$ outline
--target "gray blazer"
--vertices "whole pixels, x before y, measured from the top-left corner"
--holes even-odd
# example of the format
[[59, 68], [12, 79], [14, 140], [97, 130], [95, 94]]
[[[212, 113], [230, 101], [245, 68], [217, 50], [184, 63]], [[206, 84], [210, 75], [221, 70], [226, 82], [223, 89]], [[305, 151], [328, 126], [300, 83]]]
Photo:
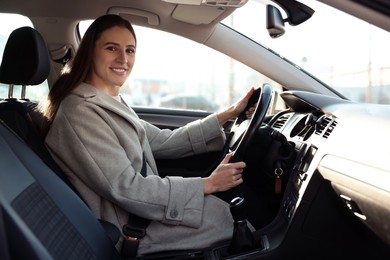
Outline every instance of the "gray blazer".
[[[159, 177], [154, 158], [177, 158], [221, 149], [225, 141], [225, 137], [214, 114], [173, 131], [160, 129], [140, 119], [132, 109], [89, 84], [82, 84], [63, 100], [45, 140], [49, 151], [96, 216], [115, 224], [120, 230], [127, 221], [128, 211], [151, 220], [146, 236], [140, 241], [139, 254], [150, 253], [163, 250], [176, 250], [206, 247], [213, 243], [230, 238], [233, 231], [233, 221], [227, 203], [212, 195], [205, 196], [203, 192], [203, 182], [201, 178]], [[147, 177], [140, 175], [143, 153], [146, 159]], [[121, 245], [122, 239], [117, 245], [118, 250]]]

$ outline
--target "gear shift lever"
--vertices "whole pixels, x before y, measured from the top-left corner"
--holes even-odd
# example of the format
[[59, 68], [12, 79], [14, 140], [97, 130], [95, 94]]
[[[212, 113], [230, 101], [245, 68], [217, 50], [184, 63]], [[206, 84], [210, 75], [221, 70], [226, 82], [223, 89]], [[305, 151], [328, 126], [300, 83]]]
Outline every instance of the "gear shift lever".
[[235, 197], [230, 203], [230, 209], [234, 222], [234, 227], [232, 239], [228, 249], [229, 253], [234, 255], [239, 253], [253, 249], [254, 245], [254, 238], [252, 232], [247, 225], [247, 222], [245, 216], [244, 203], [244, 199], [240, 197]]

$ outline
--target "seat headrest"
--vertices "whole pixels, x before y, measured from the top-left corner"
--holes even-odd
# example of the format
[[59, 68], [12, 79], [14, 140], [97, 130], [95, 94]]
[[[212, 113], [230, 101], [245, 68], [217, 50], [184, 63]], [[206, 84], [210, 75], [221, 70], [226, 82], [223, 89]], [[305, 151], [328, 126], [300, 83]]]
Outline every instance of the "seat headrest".
[[37, 85], [42, 83], [48, 77], [50, 70], [50, 59], [48, 50], [45, 41], [38, 31], [30, 27], [22, 27], [13, 31], [10, 35], [6, 44], [0, 69], [0, 82], [5, 84], [24, 85]]

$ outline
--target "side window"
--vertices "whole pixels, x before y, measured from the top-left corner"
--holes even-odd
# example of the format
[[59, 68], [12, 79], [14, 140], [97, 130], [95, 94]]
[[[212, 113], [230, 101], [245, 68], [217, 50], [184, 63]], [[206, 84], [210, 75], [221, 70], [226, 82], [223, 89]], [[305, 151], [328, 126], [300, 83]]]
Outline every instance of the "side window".
[[[33, 27], [32, 23], [28, 17], [17, 14], [0, 13], [0, 62], [2, 59], [6, 43], [10, 34], [16, 29], [24, 26], [28, 26]], [[48, 85], [46, 81], [39, 85], [40, 86], [28, 87], [26, 89], [26, 97], [33, 101], [38, 101], [47, 94], [48, 90]], [[0, 83], [0, 100], [3, 99], [8, 98], [9, 85]], [[20, 98], [21, 94], [21, 86], [14, 86], [13, 97], [16, 98]]]
[[[129, 105], [179, 109], [199, 110], [214, 112], [231, 104], [243, 95], [252, 86], [256, 86], [268, 82], [276, 86], [277, 84], [259, 73], [227, 56], [205, 46], [179, 36], [149, 28], [134, 26], [137, 38], [136, 61], [129, 79], [121, 88], [121, 95]], [[81, 36], [91, 22], [80, 23]]]

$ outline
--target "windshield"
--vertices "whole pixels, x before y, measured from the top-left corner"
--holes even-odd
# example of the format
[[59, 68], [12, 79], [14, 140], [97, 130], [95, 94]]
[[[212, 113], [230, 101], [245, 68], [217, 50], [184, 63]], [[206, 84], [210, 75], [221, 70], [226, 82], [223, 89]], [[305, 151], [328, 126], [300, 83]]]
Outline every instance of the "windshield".
[[[292, 62], [351, 100], [359, 102], [390, 104], [390, 53], [388, 49], [390, 45], [390, 36], [388, 32], [326, 5], [314, 0], [299, 0], [316, 11], [313, 16], [305, 22], [297, 26], [292, 26], [285, 22], [285, 34], [277, 38], [271, 38], [268, 33], [265, 20], [266, 7], [265, 3], [275, 5], [273, 2], [264, 0], [251, 0], [242, 7], [236, 10], [233, 15], [225, 19], [222, 23], [244, 34], [255, 41], [271, 49]], [[281, 8], [282, 17], [286, 16]]]

